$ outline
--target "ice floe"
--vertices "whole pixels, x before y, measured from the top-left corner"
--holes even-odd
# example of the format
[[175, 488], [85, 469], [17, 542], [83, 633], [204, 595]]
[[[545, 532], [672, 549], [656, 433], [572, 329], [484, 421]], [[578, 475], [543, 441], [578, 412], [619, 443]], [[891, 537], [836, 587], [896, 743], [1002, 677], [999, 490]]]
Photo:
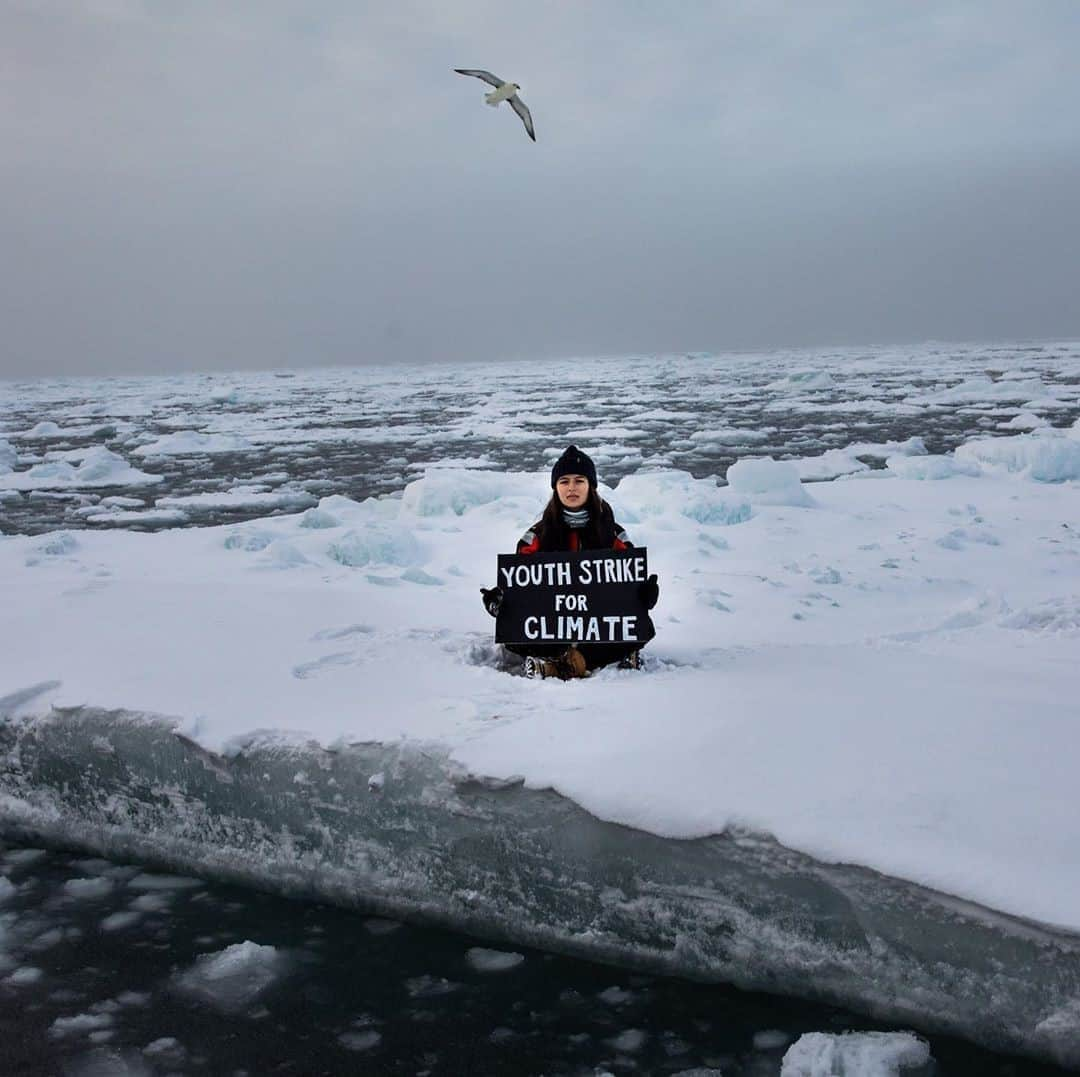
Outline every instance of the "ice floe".
[[247, 1008], [286, 973], [288, 966], [286, 956], [273, 946], [261, 945], [249, 940], [203, 956], [189, 968], [174, 976], [174, 985], [179, 992], [226, 1013], [239, 1012]]
[[255, 451], [255, 446], [245, 438], [233, 435], [209, 434], [192, 431], [178, 431], [160, 437], [150, 442], [140, 445], [132, 451], [135, 456], [150, 457], [248, 452]]
[[494, 950], [478, 947], [468, 949], [466, 956], [469, 964], [476, 971], [489, 973], [504, 972], [516, 967], [524, 962], [524, 955], [515, 952]]
[[35, 464], [25, 471], [11, 471], [0, 475], [0, 487], [16, 490], [37, 490], [151, 485], [162, 481], [162, 476], [149, 474], [131, 466], [123, 457], [104, 447], [99, 446], [85, 451], [79, 464], [75, 465], [63, 460]]
[[931, 1060], [929, 1045], [913, 1033], [853, 1032], [836, 1035], [817, 1032], [804, 1034], [787, 1051], [782, 1062], [781, 1077], [901, 1077], [904, 1071], [926, 1066]]

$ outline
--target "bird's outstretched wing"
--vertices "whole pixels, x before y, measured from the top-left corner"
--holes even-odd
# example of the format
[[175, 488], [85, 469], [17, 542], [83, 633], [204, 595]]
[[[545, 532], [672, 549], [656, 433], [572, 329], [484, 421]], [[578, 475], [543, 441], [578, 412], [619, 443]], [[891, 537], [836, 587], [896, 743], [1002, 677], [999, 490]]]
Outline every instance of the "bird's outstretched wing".
[[505, 83], [504, 81], [490, 72], [484, 70], [462, 69], [454, 69], [455, 73], [478, 78], [491, 85], [497, 88]]
[[516, 94], [508, 99], [511, 107], [518, 115], [521, 119], [530, 138], [535, 142], [536, 140], [532, 119], [529, 110]]

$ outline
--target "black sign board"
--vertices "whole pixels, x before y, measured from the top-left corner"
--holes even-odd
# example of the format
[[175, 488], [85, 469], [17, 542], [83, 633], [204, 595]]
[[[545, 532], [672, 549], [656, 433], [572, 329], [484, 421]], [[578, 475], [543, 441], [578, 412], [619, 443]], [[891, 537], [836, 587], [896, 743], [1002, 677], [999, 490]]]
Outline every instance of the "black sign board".
[[638, 597], [639, 588], [648, 577], [646, 548], [633, 548], [625, 550], [599, 550], [521, 555], [498, 555], [498, 583], [504, 594], [496, 622], [496, 641], [510, 644], [645, 643], [656, 634], [647, 610]]

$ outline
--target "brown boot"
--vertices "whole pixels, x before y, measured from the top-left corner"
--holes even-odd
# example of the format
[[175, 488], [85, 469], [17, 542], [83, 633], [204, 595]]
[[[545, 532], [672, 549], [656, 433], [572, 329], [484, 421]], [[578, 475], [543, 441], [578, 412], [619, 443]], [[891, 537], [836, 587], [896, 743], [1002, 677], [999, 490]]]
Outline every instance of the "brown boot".
[[553, 659], [547, 660], [531, 657], [526, 658], [524, 664], [525, 677], [546, 679], [552, 677], [564, 680], [585, 677], [588, 673], [584, 656], [575, 648], [571, 647], [567, 651]]
[[567, 651], [557, 657], [552, 663], [556, 668], [556, 676], [564, 680], [585, 677], [588, 672], [584, 656], [574, 647], [570, 647]]

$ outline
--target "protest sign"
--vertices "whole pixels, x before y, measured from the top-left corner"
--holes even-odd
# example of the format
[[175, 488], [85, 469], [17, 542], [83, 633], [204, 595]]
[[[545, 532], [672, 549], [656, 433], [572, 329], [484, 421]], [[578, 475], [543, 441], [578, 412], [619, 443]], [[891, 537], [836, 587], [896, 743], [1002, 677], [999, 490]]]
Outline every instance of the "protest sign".
[[656, 634], [647, 610], [637, 593], [648, 576], [646, 548], [633, 548], [625, 550], [599, 550], [498, 556], [498, 583], [504, 595], [496, 621], [496, 641], [510, 644], [645, 643]]

